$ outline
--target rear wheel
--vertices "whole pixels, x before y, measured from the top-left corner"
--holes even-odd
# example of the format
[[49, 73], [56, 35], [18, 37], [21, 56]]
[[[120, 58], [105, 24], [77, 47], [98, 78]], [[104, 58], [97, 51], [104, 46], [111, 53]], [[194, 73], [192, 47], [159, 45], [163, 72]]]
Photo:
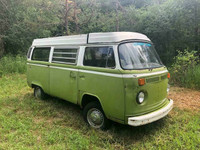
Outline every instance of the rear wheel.
[[109, 128], [110, 126], [110, 122], [106, 117], [99, 103], [97, 102], [92, 102], [88, 104], [84, 107], [83, 114], [85, 121], [93, 128], [100, 129], [104, 130]]
[[44, 100], [46, 98], [46, 94], [44, 92], [41, 87], [36, 86], [34, 89], [34, 95], [37, 99], [41, 99]]

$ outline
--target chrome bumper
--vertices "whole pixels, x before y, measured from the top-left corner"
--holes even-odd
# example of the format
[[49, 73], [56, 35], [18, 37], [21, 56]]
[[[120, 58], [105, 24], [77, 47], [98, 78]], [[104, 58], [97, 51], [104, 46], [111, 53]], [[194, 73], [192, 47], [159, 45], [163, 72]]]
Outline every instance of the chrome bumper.
[[159, 110], [145, 115], [134, 117], [129, 117], [128, 120], [128, 125], [135, 126], [139, 126], [147, 124], [155, 121], [160, 119], [164, 117], [170, 112], [173, 107], [173, 100], [170, 100], [169, 104], [163, 108]]

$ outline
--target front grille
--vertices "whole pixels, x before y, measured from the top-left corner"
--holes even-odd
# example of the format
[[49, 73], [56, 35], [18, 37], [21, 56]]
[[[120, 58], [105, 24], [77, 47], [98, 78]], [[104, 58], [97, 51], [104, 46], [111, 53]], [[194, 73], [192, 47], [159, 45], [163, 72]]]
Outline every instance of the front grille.
[[167, 78], [167, 77], [166, 73], [165, 75], [161, 76], [161, 80], [163, 80]]
[[148, 83], [156, 82], [161, 81], [165, 79], [167, 79], [167, 74], [164, 75], [156, 77], [147, 78], [146, 81]]
[[159, 77], [153, 77], [151, 78], [147, 78], [146, 81], [148, 83], [155, 82], [159, 81]]

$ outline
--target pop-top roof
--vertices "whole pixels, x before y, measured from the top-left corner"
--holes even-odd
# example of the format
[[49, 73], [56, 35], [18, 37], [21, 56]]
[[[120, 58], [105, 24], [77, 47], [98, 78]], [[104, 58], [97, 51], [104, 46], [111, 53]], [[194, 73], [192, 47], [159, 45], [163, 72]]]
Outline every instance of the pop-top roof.
[[118, 43], [122, 41], [131, 40], [141, 40], [150, 41], [150, 39], [145, 35], [140, 33], [132, 32], [107, 32], [105, 33], [92, 33], [79, 35], [65, 36], [55, 37], [51, 38], [35, 39], [33, 42], [32, 46], [47, 46], [66, 45], [82, 45], [86, 44], [105, 43]]

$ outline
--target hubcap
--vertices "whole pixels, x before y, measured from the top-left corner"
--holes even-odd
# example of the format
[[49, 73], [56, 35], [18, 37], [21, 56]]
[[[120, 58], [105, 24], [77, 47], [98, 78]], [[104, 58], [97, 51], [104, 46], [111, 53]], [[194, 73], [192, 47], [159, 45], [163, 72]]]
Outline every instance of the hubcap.
[[35, 91], [35, 94], [36, 98], [41, 98], [41, 91], [38, 87]]
[[91, 126], [94, 128], [99, 128], [103, 125], [104, 121], [104, 117], [101, 111], [95, 108], [93, 108], [89, 110], [87, 114], [87, 118], [88, 122], [90, 125]]

